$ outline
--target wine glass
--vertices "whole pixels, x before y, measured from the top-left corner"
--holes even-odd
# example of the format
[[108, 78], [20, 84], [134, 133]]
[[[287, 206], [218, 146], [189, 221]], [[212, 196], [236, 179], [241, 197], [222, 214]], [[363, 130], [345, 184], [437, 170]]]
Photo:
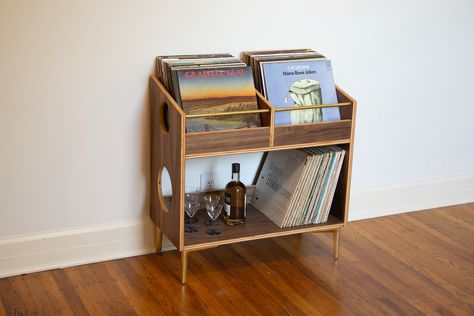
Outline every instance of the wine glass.
[[218, 220], [216, 220], [219, 215], [222, 208], [222, 206], [219, 207], [220, 196], [216, 195], [206, 195], [204, 198], [205, 203], [207, 212], [211, 220], [206, 222], [206, 224], [210, 226], [214, 226], [218, 224]]
[[[206, 208], [208, 215], [212, 219], [205, 223], [208, 224], [206, 225], [213, 226], [218, 225], [219, 221], [217, 219], [221, 212], [223, 207], [219, 202], [220, 198], [218, 195], [209, 195], [204, 198], [206, 204]], [[221, 231], [217, 229], [209, 229], [206, 234], [213, 235], [217, 235], [221, 233]]]
[[[219, 222], [217, 219], [221, 212], [223, 207], [221, 203], [214, 208], [213, 212], [209, 212], [208, 210], [208, 213], [212, 220], [210, 221], [209, 222], [211, 226], [217, 225]], [[207, 232], [207, 234], [212, 235], [217, 235], [221, 234], [221, 231], [217, 229], [209, 229]]]
[[186, 187], [185, 190], [185, 206], [185, 211], [188, 215], [190, 219], [190, 224], [189, 226], [185, 226], [185, 232], [192, 233], [196, 232], [199, 230], [197, 227], [193, 226], [193, 217], [196, 213], [200, 204], [199, 201], [199, 188], [197, 187]]

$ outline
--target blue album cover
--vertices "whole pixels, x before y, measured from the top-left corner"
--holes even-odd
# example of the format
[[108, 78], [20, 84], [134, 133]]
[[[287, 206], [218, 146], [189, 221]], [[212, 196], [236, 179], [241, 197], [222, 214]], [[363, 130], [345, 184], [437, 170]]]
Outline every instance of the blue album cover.
[[[332, 69], [330, 60], [325, 59], [317, 60], [306, 60], [261, 62], [260, 66], [263, 79], [263, 93], [273, 106], [278, 107], [330, 104], [338, 103]], [[310, 123], [316, 122], [340, 120], [340, 114], [338, 106], [329, 108], [292, 111], [276, 112], [275, 117], [275, 125], [284, 125]]]

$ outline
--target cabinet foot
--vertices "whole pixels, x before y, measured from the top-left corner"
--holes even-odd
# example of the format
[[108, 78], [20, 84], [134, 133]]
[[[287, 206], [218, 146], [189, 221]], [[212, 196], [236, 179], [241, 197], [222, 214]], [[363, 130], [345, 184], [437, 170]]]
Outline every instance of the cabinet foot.
[[185, 284], [186, 282], [187, 270], [188, 256], [188, 252], [186, 251], [182, 251], [181, 254], [181, 278], [182, 284]]
[[337, 229], [333, 231], [333, 254], [334, 260], [337, 260], [339, 255], [339, 244], [340, 234], [340, 230], [338, 227]]
[[158, 226], [156, 226], [155, 233], [155, 248], [157, 253], [160, 253], [162, 249], [163, 236], [163, 232], [161, 230]]

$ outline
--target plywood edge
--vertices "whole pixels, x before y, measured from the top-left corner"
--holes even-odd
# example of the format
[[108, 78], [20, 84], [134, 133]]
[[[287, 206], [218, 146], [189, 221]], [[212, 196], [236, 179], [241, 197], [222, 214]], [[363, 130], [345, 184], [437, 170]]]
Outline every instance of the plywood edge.
[[252, 235], [251, 236], [239, 237], [226, 240], [212, 241], [198, 244], [186, 245], [184, 246], [184, 250], [196, 250], [223, 245], [242, 242], [255, 240], [268, 238], [285, 236], [303, 233], [313, 232], [314, 233], [331, 232], [338, 228], [344, 227], [344, 223], [342, 221], [341, 223], [325, 225], [316, 227], [311, 227], [297, 228], [290, 230], [284, 230], [286, 231], [268, 233]]
[[357, 101], [348, 95], [347, 95], [349, 99], [353, 102], [352, 115], [352, 121], [350, 141], [349, 148], [348, 171], [347, 173], [346, 186], [345, 209], [344, 223], [347, 224], [348, 220], [350, 205], [351, 182], [352, 176], [352, 169], [353, 157], [355, 138], [355, 134], [357, 105]]

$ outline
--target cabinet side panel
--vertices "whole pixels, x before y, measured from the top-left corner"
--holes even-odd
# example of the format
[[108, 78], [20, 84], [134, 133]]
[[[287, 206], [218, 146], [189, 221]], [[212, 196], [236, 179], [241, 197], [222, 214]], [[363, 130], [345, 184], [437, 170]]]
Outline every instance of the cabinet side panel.
[[341, 172], [336, 189], [336, 190], [330, 213], [334, 216], [342, 220], [343, 220], [346, 225], [348, 219], [350, 196], [351, 185], [352, 165], [354, 145], [355, 130], [356, 114], [357, 102], [338, 87], [338, 93], [343, 93], [348, 102], [352, 102], [351, 110], [352, 120], [350, 140], [349, 144], [338, 145], [347, 151], [346, 152]]
[[[182, 112], [157, 79], [153, 76], [150, 82], [150, 90], [151, 96], [150, 100], [152, 109], [152, 146], [151, 150], [152, 154], [151, 161], [151, 217], [154, 222], [174, 245], [181, 251], [183, 247], [183, 225], [184, 216], [183, 212], [184, 168], [184, 116]], [[161, 173], [165, 166], [171, 179], [172, 198], [170, 203], [166, 203], [161, 194]]]
[[162, 219], [160, 215], [160, 212], [158, 196], [158, 179], [160, 163], [159, 158], [159, 134], [158, 130], [159, 126], [159, 115], [158, 111], [159, 105], [159, 92], [152, 78], [151, 77], [149, 82], [150, 104], [150, 117], [151, 135], [150, 139], [151, 145], [150, 155], [151, 153], [150, 162], [150, 216], [155, 225], [162, 227]]
[[340, 114], [342, 120], [352, 120], [353, 118], [353, 109], [355, 100], [352, 98], [345, 92], [339, 87], [336, 88], [336, 89], [338, 101], [340, 103], [344, 103], [348, 102], [353, 104], [350, 106], [345, 106], [339, 107]]
[[346, 152], [336, 188], [334, 195], [333, 200], [331, 207], [330, 214], [344, 222], [347, 217], [348, 209], [348, 200], [345, 198], [348, 196], [350, 184], [349, 175], [350, 148], [350, 144], [337, 145], [346, 151]]

